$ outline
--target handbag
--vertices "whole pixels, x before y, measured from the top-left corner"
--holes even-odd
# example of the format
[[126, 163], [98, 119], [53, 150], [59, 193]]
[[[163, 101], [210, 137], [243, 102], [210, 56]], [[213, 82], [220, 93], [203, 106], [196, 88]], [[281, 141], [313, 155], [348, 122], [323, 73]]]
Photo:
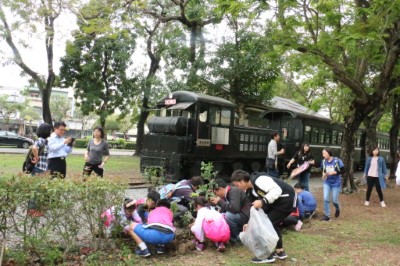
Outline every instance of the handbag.
[[269, 169], [275, 169], [275, 159], [269, 158], [267, 158], [266, 161], [266, 168]]
[[[31, 173], [34, 168], [36, 164], [37, 163], [32, 163], [32, 159], [34, 158], [34, 153], [33, 155], [32, 149], [33, 145], [32, 144], [29, 148], [27, 155], [23, 163], [22, 170], [23, 172], [28, 174]], [[39, 148], [38, 153], [39, 157], [43, 152], [44, 151], [46, 144], [47, 146], [47, 140], [46, 143]]]

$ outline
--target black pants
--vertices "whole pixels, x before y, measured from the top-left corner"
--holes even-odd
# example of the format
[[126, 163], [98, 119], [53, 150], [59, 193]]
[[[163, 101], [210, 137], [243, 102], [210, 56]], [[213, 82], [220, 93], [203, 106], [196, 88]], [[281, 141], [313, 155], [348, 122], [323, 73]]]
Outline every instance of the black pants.
[[54, 178], [60, 177], [61, 178], [65, 178], [66, 174], [66, 162], [65, 157], [58, 157], [56, 158], [49, 158], [48, 161], [48, 169], [50, 172], [51, 177]]
[[98, 176], [103, 177], [104, 169], [99, 167], [100, 164], [93, 164], [86, 162], [83, 169], [83, 175], [86, 176], [90, 176], [92, 171], [94, 171]]
[[367, 186], [368, 186], [366, 194], [366, 201], [369, 201], [370, 199], [371, 193], [374, 186], [375, 186], [379, 197], [380, 201], [383, 201], [383, 195], [379, 180], [379, 177], [375, 177], [367, 176]]
[[268, 213], [268, 216], [279, 238], [279, 239], [277, 243], [276, 249], [279, 249], [283, 248], [283, 244], [281, 232], [279, 225], [289, 216], [292, 211], [293, 210], [287, 211], [283, 211], [272, 208]]
[[282, 227], [288, 227], [292, 225], [296, 225], [300, 219], [299, 218], [298, 216], [294, 216], [290, 215], [286, 217], [283, 221]]

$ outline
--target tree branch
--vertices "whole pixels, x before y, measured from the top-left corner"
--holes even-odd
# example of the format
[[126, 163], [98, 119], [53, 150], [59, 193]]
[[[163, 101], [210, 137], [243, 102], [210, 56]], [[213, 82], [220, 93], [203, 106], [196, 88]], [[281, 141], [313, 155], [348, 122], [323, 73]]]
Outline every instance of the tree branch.
[[351, 79], [343, 69], [341, 65], [332, 58], [327, 55], [321, 51], [317, 49], [309, 49], [305, 47], [299, 47], [295, 49], [302, 53], [310, 53], [320, 57], [322, 61], [330, 67], [334, 74], [336, 78], [351, 89], [357, 96], [359, 101], [364, 103], [368, 101], [367, 96], [362, 84], [357, 80]]
[[13, 40], [11, 30], [6, 19], [6, 18], [2, 7], [0, 3], [0, 18], [4, 25], [5, 31], [5, 36], [7, 44], [9, 45], [13, 52], [14, 57], [13, 60], [17, 65], [21, 67], [23, 71], [29, 75], [37, 83], [40, 90], [44, 88], [44, 83], [37, 72], [33, 71], [30, 67], [27, 66], [23, 60], [21, 55]]

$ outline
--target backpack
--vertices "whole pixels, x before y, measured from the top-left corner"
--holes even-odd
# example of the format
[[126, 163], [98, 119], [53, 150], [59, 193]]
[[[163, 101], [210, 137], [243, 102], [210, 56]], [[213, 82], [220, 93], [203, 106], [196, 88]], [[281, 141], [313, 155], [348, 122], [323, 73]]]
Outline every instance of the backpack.
[[[33, 145], [31, 145], [28, 150], [28, 152], [25, 159], [23, 163], [22, 170], [23, 172], [28, 174], [31, 173], [34, 168], [36, 164], [37, 163], [32, 163], [32, 159], [34, 158], [33, 150], [32, 152]], [[47, 144], [47, 140], [45, 140], [45, 145], [43, 145], [39, 148], [38, 153], [39, 157], [42, 154]]]
[[191, 190], [191, 186], [187, 185], [183, 185], [182, 182], [187, 180], [183, 180], [175, 184], [168, 184], [164, 186], [158, 191], [160, 195], [160, 199], [164, 199], [167, 198], [168, 194], [171, 192], [173, 192], [178, 189], [183, 188], [190, 188]]

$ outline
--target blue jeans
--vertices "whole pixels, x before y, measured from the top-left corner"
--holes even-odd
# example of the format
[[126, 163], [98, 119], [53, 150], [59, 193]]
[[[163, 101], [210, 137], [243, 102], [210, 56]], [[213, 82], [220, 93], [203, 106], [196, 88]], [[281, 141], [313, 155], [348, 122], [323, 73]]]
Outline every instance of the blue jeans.
[[329, 185], [324, 183], [323, 187], [324, 203], [324, 211], [326, 216], [329, 217], [330, 217], [330, 193], [332, 190], [332, 202], [336, 209], [340, 209], [339, 203], [338, 199], [341, 188], [339, 187], [333, 187]]
[[309, 171], [305, 171], [298, 175], [299, 181], [300, 183], [304, 185], [305, 189], [303, 190], [308, 191], [309, 191], [309, 181], [311, 173]]
[[279, 173], [277, 169], [273, 169], [267, 168], [267, 174], [270, 176], [274, 177], [279, 178]]
[[236, 213], [226, 212], [225, 215], [225, 219], [228, 225], [229, 225], [230, 231], [231, 239], [235, 239], [239, 237], [239, 234], [242, 230], [244, 224], [243, 224], [240, 213]]

